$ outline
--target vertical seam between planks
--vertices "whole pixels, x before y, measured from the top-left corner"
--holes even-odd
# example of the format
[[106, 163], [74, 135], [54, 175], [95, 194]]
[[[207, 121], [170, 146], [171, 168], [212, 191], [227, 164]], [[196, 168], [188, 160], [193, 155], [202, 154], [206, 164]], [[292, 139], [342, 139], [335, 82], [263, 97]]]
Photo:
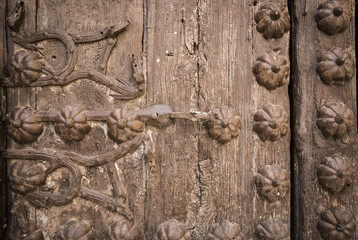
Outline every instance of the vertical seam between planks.
[[[298, 218], [299, 214], [298, 209], [299, 204], [298, 201], [297, 196], [298, 187], [297, 183], [299, 182], [297, 178], [299, 177], [298, 169], [295, 168], [296, 164], [295, 163], [296, 160], [295, 155], [295, 136], [296, 138], [295, 129], [295, 119], [296, 115], [295, 111], [294, 98], [295, 95], [294, 90], [294, 77], [296, 69], [297, 59], [295, 58], [297, 50], [295, 46], [295, 33], [296, 35], [295, 27], [294, 14], [295, 0], [291, 0], [293, 1], [288, 1], [288, 8], [291, 20], [290, 28], [289, 47], [290, 71], [290, 78], [288, 91], [290, 104], [290, 127], [291, 131], [290, 148], [290, 178], [291, 182], [290, 217], [290, 233], [291, 239], [295, 239], [298, 240], [298, 234], [297, 236], [299, 222]], [[304, 1], [304, 12], [306, 12], [306, 1]]]
[[[147, 25], [148, 15], [147, 0], [143, 0], [143, 18], [142, 43], [142, 69], [144, 69], [144, 71], [146, 82], [145, 81], [146, 87], [145, 92], [147, 93], [148, 87], [148, 82], [147, 61]], [[150, 169], [147, 164], [145, 160], [143, 165], [144, 169], [143, 168], [144, 175], [145, 192], [144, 205], [144, 239], [146, 239], [146, 234], [148, 231], [149, 226], [148, 223], [148, 172]], [[149, 94], [145, 94], [145, 106], [147, 106], [148, 102], [148, 95]], [[147, 123], [145, 131], [147, 132]], [[145, 61], [143, 61], [144, 57]]]
[[[1, 180], [0, 184], [1, 192], [0, 196], [1, 196], [1, 220], [0, 218], [1, 225], [0, 238], [5, 239], [6, 235], [7, 227], [7, 219], [9, 219], [8, 207], [7, 182], [7, 161], [1, 160], [1, 165], [0, 169], [1, 173]], [[4, 1], [2, 10], [3, 12], [3, 17], [4, 21], [2, 24], [3, 29], [1, 32], [1, 37], [3, 42], [2, 57], [1, 75], [0, 76], [5, 77], [5, 67], [7, 64], [8, 55], [7, 40], [7, 33], [6, 22], [8, 6], [8, 1]], [[1, 91], [0, 95], [1, 99], [0, 101], [1, 107], [1, 117], [5, 116], [6, 110], [6, 91], [5, 87], [1, 87]], [[4, 124], [3, 121], [0, 125], [1, 137], [0, 150], [4, 150], [6, 146], [6, 136], [5, 131]]]

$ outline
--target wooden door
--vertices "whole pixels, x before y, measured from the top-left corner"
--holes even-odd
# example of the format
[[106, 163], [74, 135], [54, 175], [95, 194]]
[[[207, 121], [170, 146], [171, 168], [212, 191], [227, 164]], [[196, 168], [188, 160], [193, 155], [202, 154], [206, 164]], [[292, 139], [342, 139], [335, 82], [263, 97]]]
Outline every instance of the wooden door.
[[355, 58], [354, 1], [339, 1], [277, 0], [273, 1], [147, 0], [7, 0], [0, 3], [1, 19], [1, 42], [2, 128], [4, 132], [1, 148], [2, 211], [8, 218], [2, 218], [2, 235], [9, 239], [298, 239], [356, 239], [355, 229], [358, 189], [356, 185], [357, 115]]

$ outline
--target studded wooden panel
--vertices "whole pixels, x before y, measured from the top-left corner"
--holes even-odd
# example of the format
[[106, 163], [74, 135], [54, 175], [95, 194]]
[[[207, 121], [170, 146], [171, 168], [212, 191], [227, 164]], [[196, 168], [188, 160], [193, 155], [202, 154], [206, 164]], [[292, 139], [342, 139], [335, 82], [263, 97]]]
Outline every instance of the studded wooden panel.
[[[7, 0], [7, 54], [5, 74], [0, 81], [6, 92], [7, 105], [2, 120], [6, 125], [7, 145], [2, 156], [7, 159], [9, 203], [8, 237], [17, 239], [290, 239], [290, 103], [288, 93], [290, 71], [289, 40], [291, 21], [287, 1], [221, 1], [189, 0], [182, 1], [56, 0]], [[330, 135], [339, 137], [349, 130], [350, 112], [341, 106], [343, 113], [332, 118], [347, 124], [344, 130], [338, 130]], [[324, 75], [331, 84], [346, 82], [352, 71], [337, 79]], [[338, 168], [336, 174], [347, 176], [350, 169]], [[339, 62], [347, 62], [348, 55], [340, 51]]]
[[304, 0], [293, 1], [292, 8], [293, 20], [292, 45], [292, 54], [294, 62], [292, 85], [293, 96], [294, 150], [294, 173], [295, 181], [293, 186], [295, 195], [294, 218], [295, 239], [357, 239], [356, 228], [358, 205], [358, 187], [356, 182], [358, 169], [357, 160], [358, 145], [357, 124], [357, 95], [355, 68], [355, 1], [317, 1]]

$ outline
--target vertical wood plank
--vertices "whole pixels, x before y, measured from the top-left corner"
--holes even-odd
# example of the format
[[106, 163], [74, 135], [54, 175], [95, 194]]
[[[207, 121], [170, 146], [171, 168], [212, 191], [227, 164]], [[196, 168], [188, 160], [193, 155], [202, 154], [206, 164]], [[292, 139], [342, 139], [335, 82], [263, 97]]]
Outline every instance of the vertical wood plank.
[[[6, 227], [7, 208], [6, 177], [6, 162], [4, 158], [0, 158], [0, 210], [0, 238], [5, 239]], [[0, 48], [1, 57], [0, 58], [0, 80], [5, 76], [6, 54], [6, 25], [5, 27], [6, 9], [7, 1], [2, 1], [0, 4]], [[6, 95], [5, 89], [1, 86], [0, 93], [0, 117], [2, 120], [6, 113], [6, 102], [5, 93]], [[4, 133], [5, 127], [2, 121], [0, 123], [0, 152], [4, 150], [6, 145]]]
[[[118, 36], [116, 44], [110, 56], [107, 71], [107, 75], [127, 79], [132, 75], [130, 60], [132, 54], [136, 55], [140, 64], [140, 57], [142, 46], [143, 22], [143, 1], [81, 1], [71, 0], [67, 1], [55, 0], [33, 0], [25, 2], [26, 10], [23, 30], [26, 34], [48, 29], [55, 30], [61, 30], [71, 34], [75, 34], [103, 29], [121, 21], [130, 21], [130, 26]], [[116, 100], [109, 96], [110, 91], [105, 87], [84, 79], [62, 87], [55, 86], [32, 88], [13, 88], [8, 90], [8, 108], [10, 112], [15, 106], [29, 106], [40, 111], [59, 111], [66, 106], [81, 106], [87, 110], [105, 110], [109, 111], [127, 104], [130, 108], [137, 109], [143, 99], [140, 98], [129, 102]], [[46, 239], [53, 239], [56, 231], [73, 217], [90, 222], [97, 239], [103, 239], [103, 233], [111, 223], [123, 219], [121, 215], [107, 209], [100, 205], [81, 198], [75, 198], [71, 204], [47, 209], [43, 208], [35, 210], [31, 205], [27, 205], [31, 218], [37, 226], [42, 228]], [[118, 147], [114, 142], [107, 138], [106, 123], [91, 122], [92, 129], [88, 136], [81, 142], [67, 142], [54, 132], [54, 123], [45, 123], [45, 129], [38, 141], [30, 146], [19, 145], [10, 140], [9, 148], [21, 149], [25, 148], [46, 149], [50, 151], [65, 151], [88, 155], [102, 154]], [[127, 200], [134, 217], [134, 222], [140, 227], [144, 226], [144, 218], [145, 176], [143, 172], [143, 150], [139, 149], [136, 153], [121, 160], [124, 164], [113, 164], [116, 168], [111, 170], [121, 175], [121, 183], [127, 191]], [[83, 174], [82, 185], [107, 195], [114, 196], [105, 165], [99, 167], [79, 168]], [[76, 45], [78, 57], [75, 69], [94, 69], [98, 61], [98, 56], [103, 45], [103, 41]], [[37, 43], [42, 47], [44, 56], [54, 60], [53, 66], [62, 64], [66, 58], [63, 43], [53, 40], [47, 40]], [[49, 183], [60, 186], [61, 179], [66, 181], [66, 174], [59, 171], [51, 175]], [[8, 51], [10, 58], [20, 47], [10, 41]], [[8, 9], [10, 14], [15, 5], [16, 0], [9, 0]]]
[[[338, 207], [350, 211], [353, 215], [353, 219], [357, 222], [358, 187], [356, 182], [342, 192], [334, 194], [323, 188], [318, 181], [317, 169], [323, 159], [334, 154], [339, 154], [350, 159], [353, 163], [354, 179], [358, 171], [358, 165], [356, 164], [358, 148], [357, 139], [357, 121], [356, 76], [342, 85], [330, 85], [323, 83], [317, 71], [318, 59], [323, 52], [336, 47], [348, 51], [355, 60], [355, 1], [341, 1], [346, 2], [353, 13], [353, 17], [345, 31], [334, 35], [328, 35], [318, 29], [315, 19], [316, 10], [323, 1], [297, 0], [292, 3], [293, 25], [292, 58], [294, 67], [292, 88], [293, 92], [294, 143], [294, 170], [296, 193], [294, 211], [295, 226], [299, 226], [295, 230], [294, 239], [321, 239], [317, 226], [321, 214], [333, 207]], [[342, 102], [353, 112], [354, 118], [353, 130], [342, 139], [335, 140], [331, 137], [325, 137], [317, 126], [318, 111], [326, 102]], [[357, 239], [356, 235], [351, 239]]]
[[[242, 121], [242, 129], [239, 137], [223, 145], [207, 137], [206, 129], [201, 130], [199, 150], [199, 162], [210, 158], [213, 171], [211, 175], [212, 182], [208, 200], [209, 204], [199, 211], [211, 213], [199, 215], [201, 226], [201, 237], [211, 224], [224, 220], [228, 220], [239, 224], [242, 237], [247, 238], [254, 238], [255, 228], [263, 219], [274, 218], [281, 219], [285, 224], [290, 225], [290, 195], [274, 203], [270, 203], [255, 192], [254, 177], [261, 166], [276, 163], [289, 172], [290, 164], [289, 133], [278, 142], [261, 141], [253, 129], [253, 116], [255, 112], [267, 104], [281, 105], [285, 111], [289, 114], [288, 83], [278, 89], [270, 91], [263, 87], [258, 85], [253, 74], [253, 66], [259, 56], [276, 51], [288, 59], [289, 33], [284, 34], [283, 38], [267, 40], [257, 31], [254, 16], [264, 2], [250, 1], [226, 1], [222, 2], [210, 1], [201, 1], [200, 14], [201, 18], [200, 33], [200, 45], [199, 49], [203, 55], [200, 64], [200, 93], [204, 98], [200, 98], [200, 106], [202, 110], [223, 106], [227, 106], [236, 110]], [[274, 1], [283, 6], [287, 8], [287, 1]]]
[[[36, 108], [36, 103], [35, 90], [30, 88], [25, 88], [18, 87], [14, 88], [6, 88], [6, 109], [7, 113], [13, 110], [16, 106]], [[26, 32], [34, 32], [36, 29], [36, 0], [30, 0], [25, 7], [25, 14], [27, 14], [27, 19], [23, 23], [21, 27], [21, 31]], [[8, 226], [7, 230], [7, 234], [12, 233], [16, 228], [16, 218], [14, 214], [10, 214], [13, 208], [17, 199], [16, 195], [10, 191], [8, 193], [8, 209], [7, 209], [9, 218], [7, 221]], [[12, 56], [21, 48], [13, 42], [10, 35], [10, 31], [8, 29], [6, 39], [7, 46], [6, 52], [7, 56], [6, 57], [9, 61]], [[25, 147], [18, 144], [13, 141], [8, 137], [6, 137], [6, 147], [7, 149], [11, 148], [22, 149]], [[13, 12], [13, 10], [16, 5], [17, 0], [7, 0], [7, 14], [4, 16], [10, 16]], [[9, 159], [7, 162], [7, 176], [9, 176], [11, 166], [14, 161]], [[33, 207], [28, 209], [30, 215], [33, 216], [35, 215], [35, 210]], [[8, 73], [8, 62], [7, 63], [5, 72]], [[7, 190], [11, 189], [8, 186]]]
[[[197, 55], [196, 50], [198, 29], [197, 24], [197, 4], [195, 0], [177, 1], [163, 0], [165, 1], [147, 1], [147, 34], [146, 43], [147, 54], [146, 58], [147, 94], [147, 105], [160, 104], [165, 104], [169, 106], [175, 111], [182, 111], [197, 110]], [[186, 225], [187, 229], [195, 227], [195, 221], [196, 209], [199, 204], [196, 173], [197, 175], [198, 130], [196, 124], [177, 120], [175, 124], [162, 129], [155, 129], [148, 127], [148, 132], [152, 133], [156, 152], [156, 172], [148, 172], [146, 221], [147, 219], [146, 235], [147, 239], [153, 238], [155, 230], [159, 224], [169, 219], [175, 219]]]

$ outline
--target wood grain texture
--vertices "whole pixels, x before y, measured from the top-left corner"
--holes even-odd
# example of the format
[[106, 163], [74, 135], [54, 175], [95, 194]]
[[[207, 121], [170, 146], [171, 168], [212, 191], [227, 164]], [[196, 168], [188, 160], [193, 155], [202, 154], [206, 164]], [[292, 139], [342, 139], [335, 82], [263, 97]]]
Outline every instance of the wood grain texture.
[[[181, 111], [198, 110], [197, 106], [198, 58], [195, 47], [198, 43], [197, 6], [196, 0], [176, 1], [165, 0], [163, 1], [147, 1], [147, 21], [146, 38], [144, 42], [146, 51], [146, 73], [148, 85], [146, 99], [146, 105], [159, 104], [167, 104], [175, 111]], [[193, 123], [178, 120], [174, 125], [161, 129], [148, 128], [148, 132], [153, 135], [156, 158], [155, 172], [148, 172], [147, 178], [146, 227], [146, 236], [149, 240], [154, 234], [156, 228], [160, 223], [173, 218], [183, 223], [190, 229], [194, 229], [196, 225], [196, 208], [200, 204], [197, 174], [198, 168], [198, 126]]]
[[[294, 141], [294, 175], [297, 180], [295, 184], [294, 226], [296, 228], [293, 239], [320, 239], [320, 235], [317, 229], [317, 224], [320, 214], [333, 206], [338, 206], [350, 210], [353, 214], [357, 223], [357, 211], [358, 189], [356, 183], [343, 192], [333, 195], [319, 185], [316, 170], [322, 159], [333, 154], [340, 154], [351, 159], [355, 164], [357, 159], [357, 124], [356, 77], [341, 86], [323, 84], [316, 71], [318, 57], [322, 51], [336, 47], [347, 50], [355, 57], [355, 21], [353, 17], [348, 28], [344, 32], [331, 36], [326, 34], [318, 29], [314, 17], [318, 6], [322, 1], [299, 0], [292, 3], [293, 25], [292, 57], [294, 66], [292, 84], [293, 95]], [[354, 114], [354, 125], [353, 130], [344, 140], [336, 140], [324, 137], [316, 125], [317, 115], [317, 109], [326, 101], [343, 102]], [[354, 13], [355, 1], [346, 1]], [[358, 170], [358, 166], [354, 164], [355, 177]], [[357, 239], [356, 235], [351, 239]]]
[[[136, 55], [140, 63], [140, 56], [142, 43], [143, 11], [143, 1], [90, 1], [34, 0], [25, 2], [26, 10], [23, 31], [27, 33], [49, 29], [58, 29], [73, 34], [99, 30], [122, 21], [129, 21], [130, 25], [127, 30], [118, 36], [118, 40], [110, 56], [107, 71], [108, 75], [128, 79], [132, 75], [130, 58], [132, 54]], [[9, 88], [7, 97], [8, 101], [8, 111], [12, 110], [17, 106], [30, 106], [38, 111], [54, 110], [58, 111], [66, 106], [80, 106], [88, 110], [112, 110], [127, 102], [115, 100], [109, 96], [110, 91], [105, 87], [84, 79], [63, 87]], [[49, 209], [36, 209], [29, 204], [28, 208], [31, 219], [44, 229], [45, 239], [52, 239], [56, 231], [70, 219], [77, 218], [88, 221], [95, 230], [96, 239], [101, 239], [104, 231], [112, 222], [123, 219], [121, 215], [112, 212], [98, 204], [77, 197], [71, 204]], [[93, 126], [90, 133], [81, 143], [75, 142], [66, 142], [55, 133], [53, 124], [47, 124], [43, 134], [39, 140], [30, 146], [19, 145], [10, 140], [8, 146], [12, 149], [22, 149], [28, 147], [39, 149], [61, 150], [89, 155], [104, 153], [119, 147], [107, 137], [105, 123], [89, 123]], [[144, 226], [144, 209], [145, 183], [143, 171], [143, 156], [141, 149], [131, 156], [121, 159], [123, 164], [116, 163], [110, 166], [115, 174], [121, 183], [120, 187], [127, 190], [127, 200], [135, 218], [135, 222], [140, 226]], [[112, 196], [116, 190], [111, 188], [111, 177], [107, 175], [107, 169], [105, 165], [100, 167], [80, 168], [83, 175], [82, 186]], [[95, 69], [104, 40], [92, 43], [78, 44], [77, 48], [78, 54], [76, 69]], [[53, 68], [64, 64], [66, 57], [66, 50], [61, 42], [53, 40], [47, 40], [37, 43], [43, 48], [42, 52]], [[59, 171], [52, 174], [48, 181], [61, 186], [61, 179], [68, 179], [68, 171]], [[18, 48], [9, 37], [8, 56], [12, 56]], [[141, 98], [127, 104], [134, 109], [140, 106]], [[8, 0], [8, 12], [11, 13], [16, 1]], [[15, 196], [10, 202], [14, 203], [19, 196]]]
[[[6, 161], [0, 157], [0, 210], [0, 238], [4, 239], [6, 231], [7, 204], [6, 181]], [[4, 76], [5, 67], [7, 59], [6, 50], [6, 28], [5, 24], [6, 10], [6, 1], [2, 1], [0, 4], [0, 47], [0, 55], [1, 53], [0, 62], [0, 78], [1, 80]], [[2, 119], [6, 112], [6, 102], [5, 95], [6, 93], [4, 88], [0, 88], [0, 116]], [[3, 151], [5, 148], [5, 138], [4, 133], [5, 127], [2, 121], [0, 123], [0, 151]]]
[[[281, 219], [289, 226], [290, 218], [290, 196], [274, 203], [269, 203], [256, 193], [253, 179], [259, 168], [263, 165], [277, 163], [288, 171], [290, 167], [289, 134], [277, 142], [261, 141], [253, 131], [253, 114], [265, 105], [270, 104], [281, 105], [289, 114], [289, 101], [287, 91], [287, 84], [275, 90], [271, 91], [257, 84], [253, 74], [253, 68], [256, 58], [266, 53], [271, 53], [275, 50], [288, 59], [288, 45], [289, 33], [284, 34], [284, 38], [267, 40], [257, 31], [254, 16], [264, 2], [225, 1], [225, 3], [213, 1], [201, 1], [200, 14], [201, 18], [199, 51], [204, 55], [200, 59], [200, 94], [205, 97], [200, 99], [200, 108], [210, 108], [220, 106], [228, 106], [236, 110], [242, 121], [242, 129], [239, 137], [224, 145], [219, 144], [206, 136], [205, 131], [201, 131], [199, 150], [199, 161], [210, 158], [213, 170], [211, 176], [212, 180], [209, 198], [212, 203], [208, 211], [212, 214], [211, 218], [199, 215], [203, 230], [210, 224], [227, 219], [240, 225], [242, 237], [254, 238], [255, 226], [264, 219], [271, 217]], [[279, 4], [287, 5], [286, 1], [275, 1]], [[201, 211], [205, 211], [205, 206]]]

